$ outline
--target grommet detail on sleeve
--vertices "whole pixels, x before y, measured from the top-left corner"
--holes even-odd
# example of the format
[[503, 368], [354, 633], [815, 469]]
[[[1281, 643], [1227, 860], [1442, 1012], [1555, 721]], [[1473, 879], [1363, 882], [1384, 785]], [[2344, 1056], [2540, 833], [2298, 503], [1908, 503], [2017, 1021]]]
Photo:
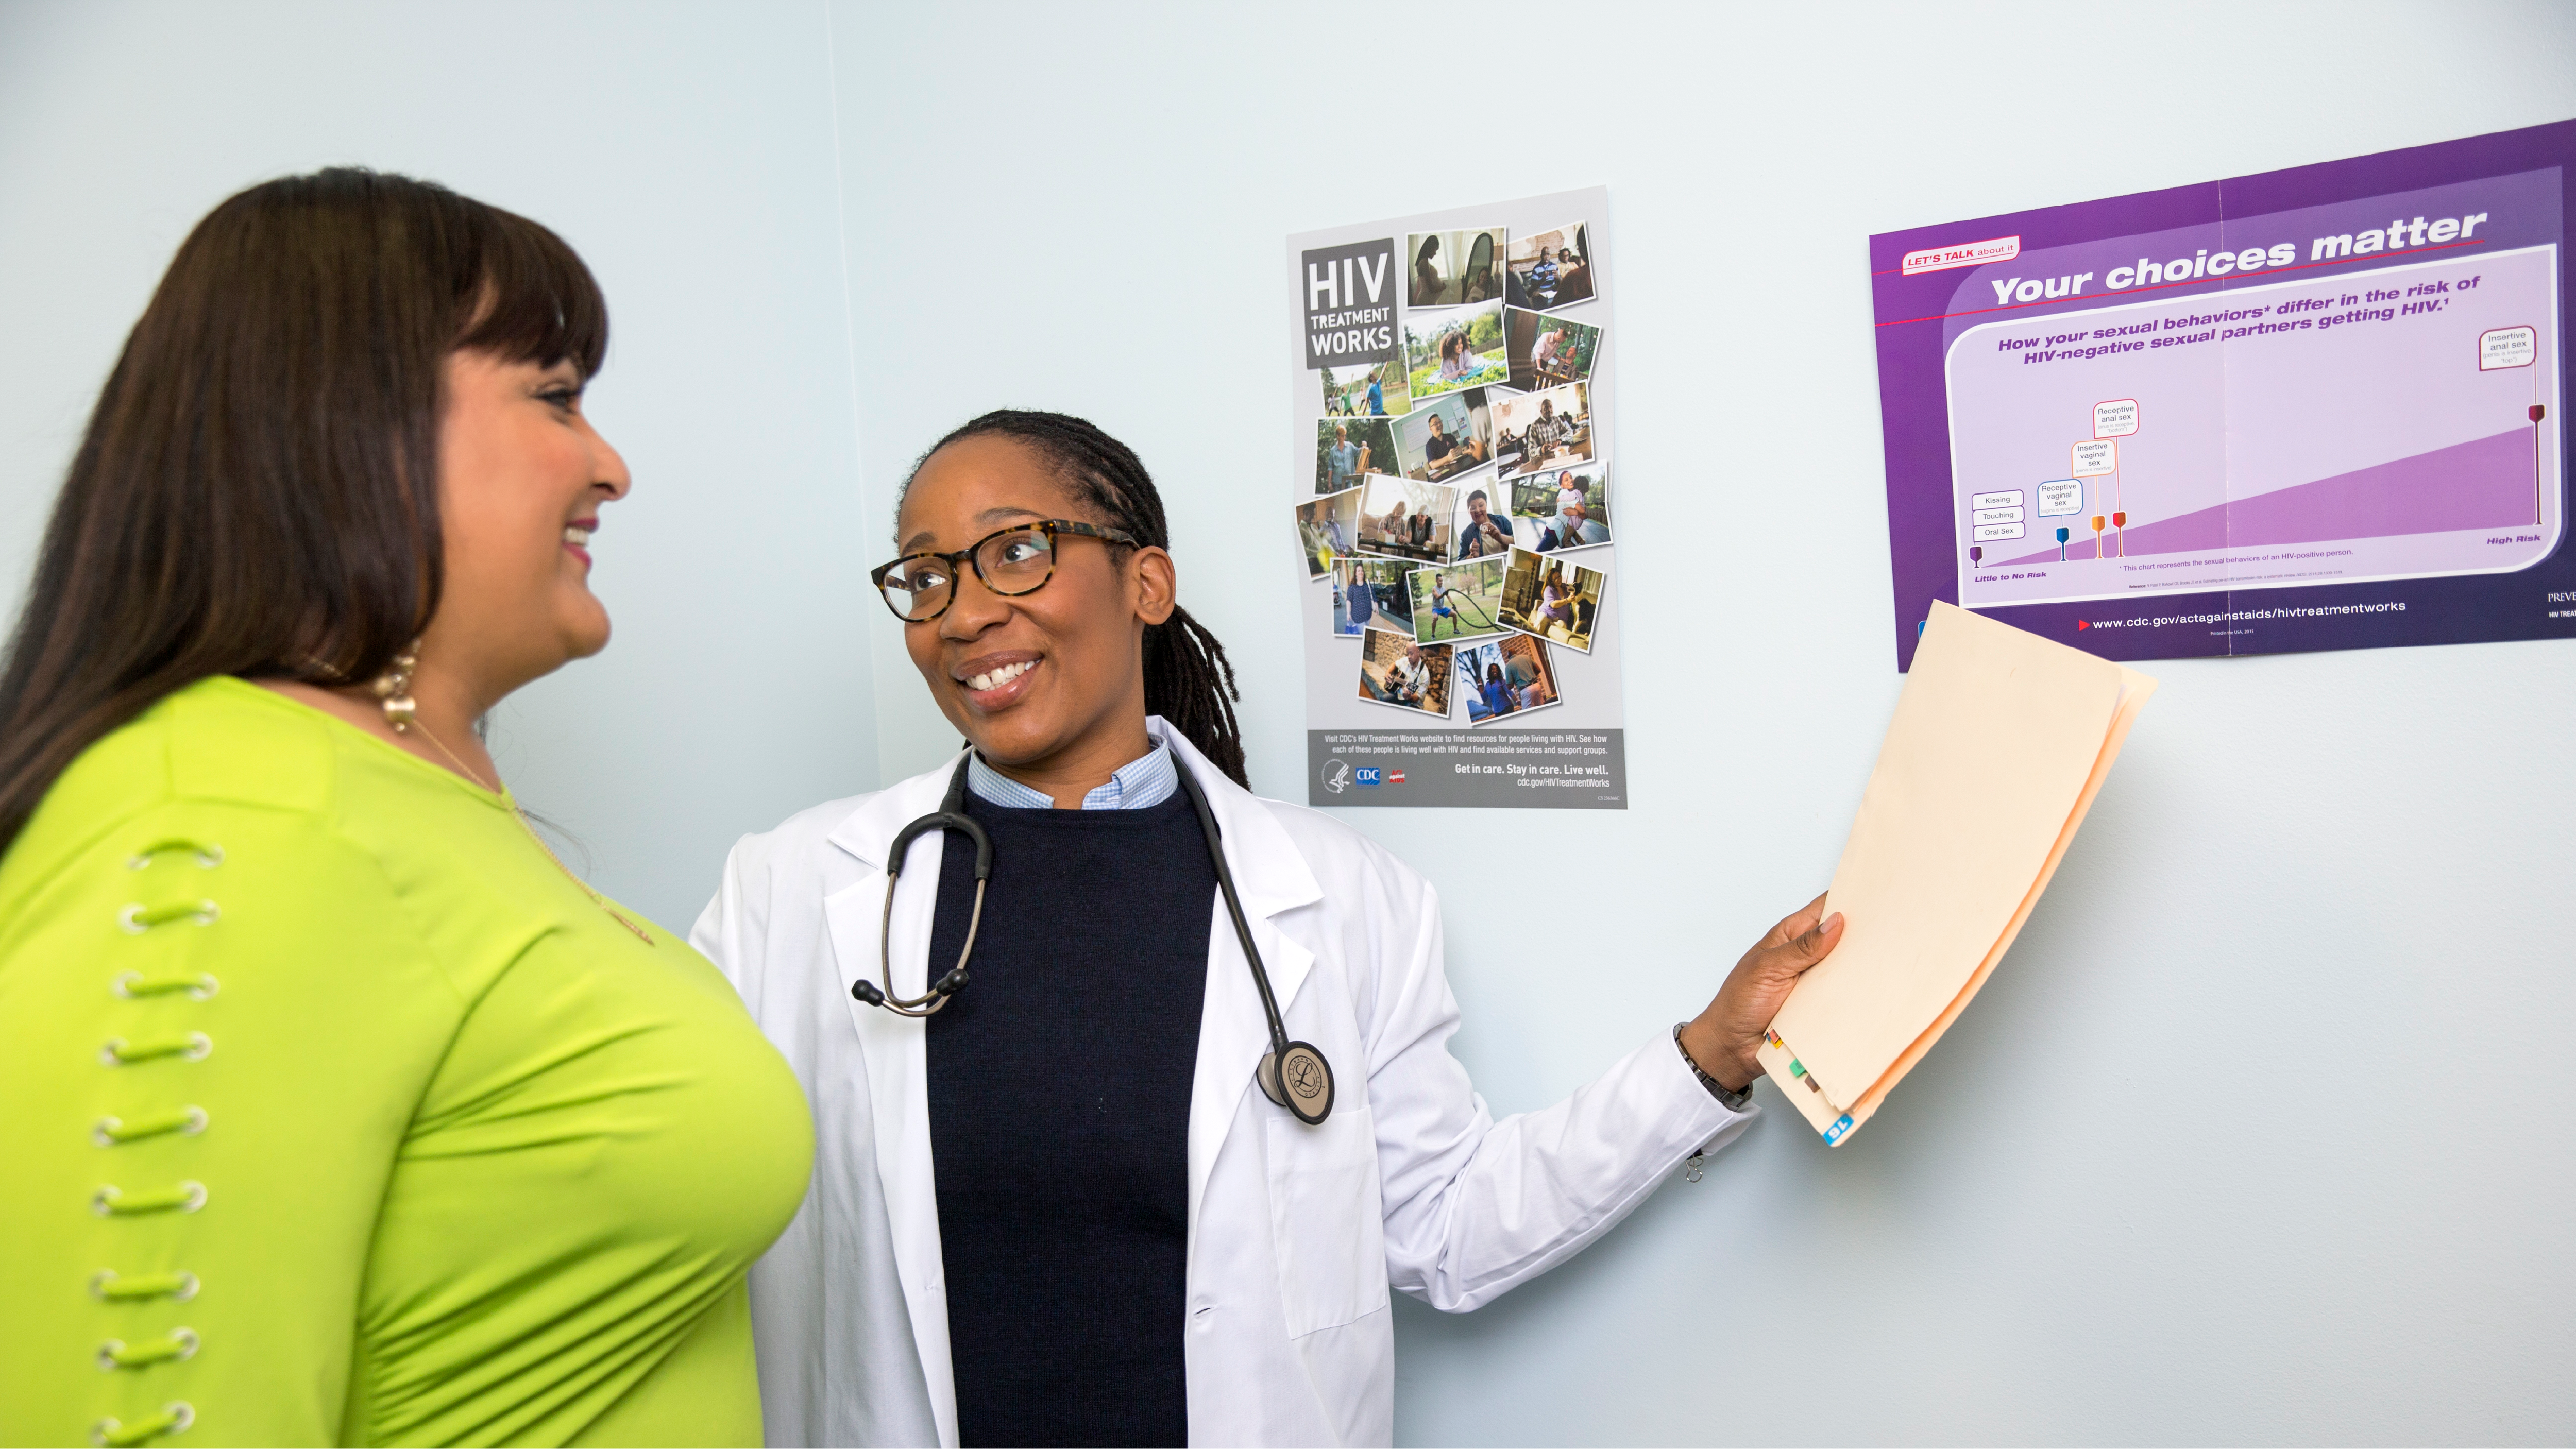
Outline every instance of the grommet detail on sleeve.
[[183, 1326], [174, 1329], [165, 1337], [130, 1345], [122, 1340], [110, 1339], [101, 1344], [96, 1356], [98, 1367], [105, 1372], [148, 1367], [159, 1363], [184, 1361], [194, 1356], [199, 1346], [199, 1338], [193, 1329]]
[[174, 1132], [192, 1136], [203, 1133], [210, 1118], [202, 1107], [191, 1104], [174, 1111], [130, 1121], [111, 1115], [101, 1117], [93, 1128], [93, 1138], [103, 1148]]
[[130, 1042], [124, 1038], [111, 1038], [101, 1047], [102, 1064], [113, 1067], [124, 1066], [168, 1056], [178, 1056], [190, 1061], [204, 1060], [214, 1048], [211, 1038], [203, 1032], [192, 1031], [180, 1035]]
[[159, 841], [137, 852], [128, 862], [129, 869], [139, 871], [149, 868], [158, 856], [168, 853], [186, 852], [194, 855], [197, 865], [202, 869], [213, 869], [223, 864], [224, 852], [220, 843], [199, 843], [189, 839], [173, 838]]
[[172, 1401], [154, 1416], [127, 1425], [112, 1417], [100, 1419], [90, 1430], [93, 1444], [113, 1449], [143, 1445], [156, 1438], [185, 1432], [194, 1422], [193, 1407], [184, 1401]]
[[108, 1302], [137, 1302], [165, 1296], [175, 1303], [192, 1301], [199, 1292], [200, 1282], [196, 1274], [184, 1270], [170, 1273], [121, 1275], [113, 1270], [102, 1270], [91, 1279], [90, 1290], [95, 1297]]
[[118, 974], [110, 985], [114, 995], [126, 999], [140, 999], [184, 992], [199, 1001], [210, 999], [218, 993], [221, 983], [209, 973], [193, 972], [169, 976], [147, 978], [140, 971], [128, 970]]
[[148, 907], [140, 903], [130, 903], [120, 911], [118, 919], [121, 927], [130, 934], [140, 935], [157, 926], [187, 919], [201, 926], [210, 925], [220, 918], [220, 909], [217, 903], [204, 898], [194, 902], [174, 902]]
[[173, 1187], [146, 1192], [128, 1193], [113, 1185], [102, 1186], [93, 1193], [92, 1210], [100, 1216], [129, 1216], [173, 1210], [192, 1214], [204, 1207], [208, 1194], [204, 1184], [194, 1180], [184, 1180]]

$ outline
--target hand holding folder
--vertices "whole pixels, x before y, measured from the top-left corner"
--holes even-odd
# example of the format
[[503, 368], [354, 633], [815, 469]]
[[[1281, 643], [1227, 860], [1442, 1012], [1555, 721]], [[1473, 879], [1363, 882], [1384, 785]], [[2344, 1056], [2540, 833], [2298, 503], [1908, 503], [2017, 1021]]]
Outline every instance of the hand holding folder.
[[1831, 1146], [1846, 1140], [1954, 1021], [2010, 946], [2065, 852], [2156, 681], [2133, 670], [1943, 603], [1935, 604], [1823, 910], [1846, 917], [1833, 954], [1805, 972], [1774, 1019], [1757, 1054], [1763, 1068]]

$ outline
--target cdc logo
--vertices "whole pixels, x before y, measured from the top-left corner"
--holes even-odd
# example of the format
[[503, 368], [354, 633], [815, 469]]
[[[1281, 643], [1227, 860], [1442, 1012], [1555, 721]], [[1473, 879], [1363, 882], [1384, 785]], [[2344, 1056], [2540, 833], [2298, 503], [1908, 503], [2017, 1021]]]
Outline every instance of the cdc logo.
[[1356, 782], [1361, 788], [1370, 789], [1379, 787], [1382, 783], [1381, 767], [1371, 766], [1362, 766], [1355, 769]]

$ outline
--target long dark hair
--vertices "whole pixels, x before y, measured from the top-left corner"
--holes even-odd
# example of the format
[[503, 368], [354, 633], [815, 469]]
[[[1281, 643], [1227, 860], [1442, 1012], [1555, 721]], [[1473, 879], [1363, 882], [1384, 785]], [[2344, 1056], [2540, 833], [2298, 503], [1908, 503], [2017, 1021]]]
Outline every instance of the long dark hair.
[[[916, 461], [913, 472], [948, 444], [979, 436], [1004, 436], [1030, 447], [1051, 463], [1075, 496], [1146, 546], [1169, 548], [1169, 536], [1163, 504], [1149, 474], [1133, 451], [1085, 419], [1053, 412], [997, 410], [968, 421], [938, 441]], [[1236, 784], [1250, 788], [1234, 704], [1240, 697], [1231, 665], [1220, 642], [1177, 604], [1167, 621], [1147, 628], [1142, 645], [1147, 712], [1163, 717]]]
[[56, 779], [85, 749], [167, 695], [205, 678], [230, 675], [341, 684], [377, 676], [436, 613], [443, 582], [437, 444], [445, 359], [458, 348], [596, 373], [608, 344], [605, 302], [584, 264], [545, 227], [426, 182], [349, 167], [255, 185], [216, 206], [184, 240], [105, 383], [57, 500], [0, 676], [0, 851], [15, 841]]

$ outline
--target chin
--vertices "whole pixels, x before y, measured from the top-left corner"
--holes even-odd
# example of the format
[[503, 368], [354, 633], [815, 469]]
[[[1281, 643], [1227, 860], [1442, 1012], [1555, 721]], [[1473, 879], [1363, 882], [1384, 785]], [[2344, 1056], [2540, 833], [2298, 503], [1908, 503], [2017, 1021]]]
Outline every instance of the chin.
[[1015, 710], [998, 717], [979, 717], [962, 706], [950, 715], [951, 721], [986, 759], [999, 765], [1021, 765], [1044, 758], [1056, 746], [1058, 732], [1045, 727], [1036, 720], [1023, 717], [1024, 711]]
[[612, 634], [611, 624], [604, 610], [594, 603], [584, 616], [569, 621], [560, 632], [567, 661], [589, 658], [602, 652], [610, 642]]

